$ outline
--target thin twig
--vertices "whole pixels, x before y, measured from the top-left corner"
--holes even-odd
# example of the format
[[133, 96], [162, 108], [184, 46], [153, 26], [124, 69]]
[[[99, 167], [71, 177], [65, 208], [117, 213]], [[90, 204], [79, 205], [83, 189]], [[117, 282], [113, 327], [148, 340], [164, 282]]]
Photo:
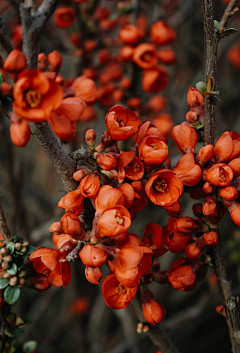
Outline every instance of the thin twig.
[[224, 13], [221, 19], [220, 23], [221, 27], [225, 27], [232, 15], [232, 11], [234, 7], [238, 1], [239, 0], [231, 0], [226, 8]]
[[1, 201], [0, 203], [0, 232], [3, 238], [5, 243], [7, 243], [11, 241], [12, 237], [11, 233], [7, 224], [4, 214], [1, 204]]

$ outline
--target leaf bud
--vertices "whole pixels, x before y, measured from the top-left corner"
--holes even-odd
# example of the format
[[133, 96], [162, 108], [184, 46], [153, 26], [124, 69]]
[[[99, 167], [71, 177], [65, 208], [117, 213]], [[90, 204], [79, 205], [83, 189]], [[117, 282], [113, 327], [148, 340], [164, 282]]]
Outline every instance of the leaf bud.
[[27, 252], [27, 248], [26, 247], [22, 247], [21, 252], [23, 254], [25, 254]]
[[22, 245], [24, 246], [22, 247], [28, 247], [29, 246], [29, 242], [28, 241], [24, 241]]
[[10, 266], [8, 262], [3, 261], [2, 265], [1, 265], [3, 270], [7, 270]]
[[23, 287], [25, 284], [25, 279], [24, 278], [20, 278], [19, 281], [18, 285], [21, 287]]
[[13, 286], [17, 285], [18, 281], [18, 280], [17, 276], [15, 276], [11, 278], [9, 282], [9, 285], [12, 286]]
[[22, 246], [22, 243], [18, 242], [16, 242], [15, 245], [15, 249], [17, 250], [21, 250]]
[[4, 256], [8, 254], [8, 251], [6, 247], [2, 247], [0, 250], [0, 254]]
[[11, 276], [8, 272], [5, 272], [3, 275], [4, 279], [8, 279], [12, 277]]
[[19, 277], [21, 278], [26, 277], [27, 273], [26, 271], [22, 269], [22, 270], [19, 271], [18, 276]]
[[8, 262], [12, 262], [13, 260], [11, 255], [8, 255], [4, 257], [4, 261]]

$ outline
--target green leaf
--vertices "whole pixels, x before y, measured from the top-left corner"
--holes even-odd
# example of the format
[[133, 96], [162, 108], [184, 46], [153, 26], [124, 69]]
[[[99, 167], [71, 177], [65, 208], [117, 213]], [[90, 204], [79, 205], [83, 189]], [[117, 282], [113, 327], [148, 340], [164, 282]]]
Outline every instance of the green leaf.
[[14, 337], [16, 335], [16, 331], [15, 328], [11, 327], [6, 327], [5, 330], [5, 334], [10, 337]]
[[14, 305], [18, 300], [19, 299], [21, 290], [20, 289], [18, 286], [9, 286], [5, 289], [4, 294], [4, 300], [10, 305]]
[[28, 325], [32, 324], [32, 320], [30, 316], [26, 315], [21, 315], [21, 318], [24, 322], [24, 324]]
[[211, 263], [207, 264], [210, 265], [208, 266], [214, 268], [214, 265]]
[[196, 84], [196, 88], [202, 93], [205, 93], [207, 91], [207, 87], [205, 82], [201, 81], [200, 81]]
[[18, 271], [17, 265], [14, 263], [13, 262], [11, 266], [8, 270], [7, 268], [7, 272], [12, 276], [15, 276], [17, 273], [17, 269]]
[[204, 125], [200, 123], [202, 122], [200, 122], [196, 123], [198, 124], [192, 124], [193, 127], [197, 130], [203, 128]]
[[23, 238], [20, 236], [14, 236], [14, 242], [23, 242]]
[[208, 79], [207, 84], [207, 91], [213, 91], [215, 83], [214, 77], [212, 76], [211, 75]]
[[1, 84], [5, 81], [4, 78], [3, 74], [1, 72], [0, 75], [0, 84]]
[[238, 30], [234, 28], [229, 28], [223, 31], [223, 36], [229, 36], [236, 33], [237, 31], [238, 33]]
[[13, 242], [9, 242], [6, 247], [10, 254], [14, 254], [13, 253], [15, 249], [15, 246]]
[[205, 96], [209, 97], [217, 95], [219, 95], [220, 92], [218, 91], [205, 91], [207, 92], [203, 93]]
[[214, 20], [214, 26], [219, 32], [219, 30], [221, 27], [220, 23], [218, 21]]
[[24, 343], [23, 346], [23, 352], [25, 353], [29, 353], [33, 352], [36, 348], [37, 346], [37, 342], [35, 341], [28, 341]]
[[24, 254], [24, 256], [28, 255], [27, 256], [31, 255], [31, 253], [32, 253], [37, 249], [33, 246], [29, 245], [28, 248], [28, 250], [26, 254]]
[[5, 279], [4, 277], [0, 277], [0, 289], [3, 289], [7, 287], [9, 283], [9, 279]]
[[16, 318], [16, 314], [12, 312], [13, 313], [11, 313], [6, 317], [6, 321], [9, 323], [11, 327], [14, 327], [15, 326]]

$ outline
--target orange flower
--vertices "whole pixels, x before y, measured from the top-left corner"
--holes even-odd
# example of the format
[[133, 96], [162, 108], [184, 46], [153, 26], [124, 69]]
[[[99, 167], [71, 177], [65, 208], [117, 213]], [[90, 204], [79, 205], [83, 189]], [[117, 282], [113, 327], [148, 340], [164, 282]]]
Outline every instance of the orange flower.
[[151, 69], [145, 70], [145, 71], [142, 78], [142, 87], [146, 92], [157, 93], [162, 90], [167, 86], [168, 82], [168, 74], [165, 68], [161, 66], [157, 66], [157, 67]]
[[120, 189], [126, 198], [126, 200], [125, 207], [128, 208], [130, 207], [134, 200], [134, 190], [133, 186], [127, 183], [125, 183], [119, 186], [119, 191]]
[[83, 209], [83, 197], [81, 194], [80, 189], [79, 191], [78, 189], [68, 193], [62, 198], [60, 200], [58, 203], [58, 207], [60, 208], [64, 208], [65, 210], [65, 212], [70, 211], [78, 215], [79, 215], [82, 213]]
[[154, 204], [162, 206], [172, 206], [176, 203], [183, 192], [183, 184], [174, 173], [172, 170], [162, 169], [155, 173], [148, 181], [145, 187], [146, 194]]
[[62, 57], [60, 53], [57, 51], [55, 50], [48, 54], [47, 59], [50, 65], [49, 66], [49, 71], [58, 72], [60, 70], [62, 63]]
[[195, 88], [194, 88], [190, 86], [189, 91], [188, 89], [187, 99], [188, 105], [190, 109], [197, 108], [203, 106], [204, 102], [204, 98], [200, 91]]
[[133, 54], [134, 50], [135, 49], [131, 46], [123, 46], [120, 48], [119, 55], [119, 60], [120, 62], [124, 62], [131, 61], [132, 59]]
[[222, 198], [228, 201], [233, 201], [237, 199], [239, 195], [238, 196], [238, 192], [237, 189], [233, 186], [226, 186], [228, 187], [219, 190], [218, 193]]
[[157, 52], [157, 56], [160, 61], [165, 64], [172, 64], [176, 61], [176, 57], [175, 52], [171, 49], [163, 49], [165, 50], [161, 50]]
[[43, 121], [48, 119], [52, 111], [57, 109], [60, 105], [63, 97], [63, 93], [62, 88], [58, 84], [51, 80], [47, 79], [43, 73], [39, 71], [35, 70], [28, 70], [22, 72], [19, 76], [13, 90], [13, 96], [15, 101], [13, 107], [17, 114], [25, 119], [36, 122]]
[[203, 234], [203, 238], [204, 242], [208, 245], [217, 245], [218, 243], [218, 234], [214, 231], [211, 231], [207, 232]]
[[149, 100], [147, 104], [147, 109], [148, 109], [154, 112], [160, 111], [166, 107], [167, 103], [167, 100], [162, 96], [160, 95], [156, 95], [149, 99]]
[[98, 222], [98, 228], [101, 233], [106, 236], [113, 237], [117, 236], [127, 231], [131, 224], [131, 218], [130, 214], [127, 209], [123, 206], [115, 206], [114, 208], [108, 209], [104, 211], [100, 218]]
[[55, 23], [58, 27], [65, 28], [71, 26], [74, 22], [76, 18], [76, 14], [74, 10], [71, 8], [65, 7], [61, 7], [57, 9], [56, 9], [54, 13], [54, 19]]
[[189, 260], [188, 260], [184, 258], [178, 258], [178, 259], [174, 261], [169, 270], [169, 274], [168, 279], [170, 283], [174, 289], [182, 290], [182, 291], [195, 289], [196, 287], [196, 282], [195, 284], [196, 277], [196, 273], [193, 273], [192, 266]]
[[100, 188], [100, 189], [97, 195], [94, 199], [94, 205], [96, 209], [97, 212], [106, 210], [107, 209], [113, 208], [117, 205], [125, 205], [126, 199], [124, 195], [121, 191], [121, 190], [114, 188], [109, 185], [105, 185]]
[[114, 155], [113, 155], [110, 153], [101, 153], [97, 155], [96, 160], [100, 167], [104, 170], [108, 171], [114, 169], [117, 165], [117, 160]]
[[151, 26], [151, 33], [150, 33], [152, 41], [156, 44], [159, 45], [166, 45], [171, 43], [175, 41], [176, 37], [176, 33], [173, 28], [171, 28], [166, 22], [159, 20], [161, 21], [158, 21]]
[[85, 272], [85, 276], [88, 281], [93, 284], [99, 284], [103, 276], [102, 270], [98, 267], [92, 267], [86, 266]]
[[185, 251], [187, 245], [192, 239], [191, 234], [189, 233], [181, 233], [172, 231], [168, 233], [166, 239], [166, 245], [167, 245], [170, 252], [178, 254], [179, 253], [183, 253], [181, 252]]
[[190, 152], [194, 153], [194, 151], [196, 144], [198, 140], [198, 135], [195, 129], [195, 128], [192, 127], [185, 122], [180, 125], [175, 125], [172, 131], [172, 135], [173, 139], [177, 146], [181, 149], [184, 154]]
[[228, 159], [232, 152], [233, 148], [233, 144], [231, 136], [229, 132], [227, 131], [225, 131], [217, 141], [214, 149], [214, 153], [218, 156], [218, 161], [220, 162], [225, 161]]
[[140, 124], [141, 124], [136, 115], [132, 110], [123, 107], [123, 106], [119, 105], [115, 105], [110, 109], [105, 118], [105, 123], [107, 127], [108, 133], [112, 138], [113, 139], [117, 141], [121, 141], [131, 137], [138, 131]]
[[157, 63], [157, 53], [156, 49], [154, 45], [149, 43], [140, 43], [134, 50], [132, 59], [140, 68], [145, 69], [149, 69], [155, 67]]
[[[139, 144], [142, 140], [144, 138], [148, 136], [160, 137], [162, 136], [161, 133], [157, 127], [153, 125], [150, 121], [147, 121], [143, 124], [142, 124], [137, 134], [136, 141]], [[164, 141], [166, 144], [167, 142], [168, 141], [162, 138], [161, 137], [161, 141]]]
[[240, 175], [240, 158], [236, 158], [231, 161], [230, 162], [228, 165], [232, 170], [234, 174], [234, 179], [238, 178]]
[[86, 77], [87, 76], [78, 76], [73, 82], [71, 86], [71, 89], [73, 89], [76, 97], [79, 97], [87, 103], [94, 103], [94, 102], [96, 98], [96, 86], [95, 82], [91, 79]]
[[130, 288], [128, 288], [124, 286], [117, 280], [115, 275], [113, 274], [109, 274], [111, 275], [106, 276], [102, 284], [102, 290], [105, 302], [110, 308], [117, 309], [122, 309], [127, 307], [132, 299], [136, 296], [137, 291], [138, 287]]
[[92, 173], [86, 176], [82, 179], [78, 188], [83, 196], [89, 198], [96, 196], [100, 188], [100, 181], [99, 177], [96, 173]]
[[233, 172], [229, 166], [225, 164], [221, 163], [217, 163], [219, 164], [215, 164], [208, 170], [207, 175], [207, 180], [212, 184], [218, 186], [227, 186], [232, 182], [233, 176]]
[[81, 122], [91, 121], [96, 119], [96, 113], [93, 107], [91, 106], [87, 106], [84, 111], [82, 115], [79, 117], [78, 121]]
[[30, 255], [29, 259], [33, 262], [33, 266], [36, 272], [45, 274], [48, 278], [49, 283], [56, 287], [65, 286], [70, 282], [72, 274], [71, 269], [70, 263], [66, 259], [66, 253], [62, 252], [58, 250], [50, 249], [44, 248], [46, 249], [39, 249], [35, 251]]
[[145, 318], [150, 324], [155, 325], [161, 322], [165, 319], [166, 313], [166, 311], [163, 305], [157, 302], [156, 301], [151, 291], [145, 287], [141, 289], [141, 300], [143, 312], [143, 314]]
[[165, 247], [164, 249], [165, 241], [165, 236], [160, 225], [153, 223], [148, 223], [145, 227], [143, 235], [142, 242], [143, 244], [148, 246], [149, 248], [153, 250], [152, 258], [153, 257], [154, 258], [158, 257], [162, 255], [168, 251]]
[[172, 228], [175, 232], [186, 233], [191, 233], [196, 227], [195, 221], [191, 218], [186, 216], [187, 217], [170, 218], [168, 221], [168, 223], [171, 230]]
[[81, 251], [80, 250], [79, 256], [82, 261], [84, 265], [92, 267], [99, 267], [101, 266], [106, 262], [107, 258], [107, 253], [104, 252], [100, 247], [92, 245], [93, 244], [86, 244]]
[[24, 147], [28, 142], [30, 140], [31, 134], [30, 128], [26, 121], [25, 121], [14, 111], [12, 111], [10, 118], [11, 123], [10, 128], [10, 136], [12, 141], [16, 146], [20, 147]]
[[173, 126], [172, 116], [169, 114], [164, 113], [157, 115], [152, 121], [155, 126], [161, 131], [161, 136], [168, 138]]
[[240, 227], [240, 204], [238, 202], [234, 201], [228, 201], [228, 205], [227, 205], [230, 216], [234, 223], [239, 227]]
[[120, 29], [119, 33], [119, 37], [123, 43], [130, 44], [135, 44], [138, 42], [139, 38], [139, 30], [137, 26], [129, 24], [127, 24]]
[[177, 164], [173, 170], [184, 185], [189, 186], [195, 186], [201, 179], [202, 173], [201, 168], [197, 165], [195, 163], [194, 157], [193, 153], [187, 153], [182, 157], [180, 158]]
[[8, 55], [5, 61], [3, 66], [5, 70], [9, 73], [14, 82], [16, 81], [18, 75], [21, 71], [25, 70], [27, 65], [27, 61], [24, 53], [17, 49], [13, 49]]
[[145, 164], [159, 164], [163, 162], [168, 156], [168, 146], [163, 142], [161, 138], [153, 136], [148, 136], [144, 138], [143, 138], [139, 144], [138, 148], [139, 154], [139, 158], [143, 160]]
[[194, 241], [189, 243], [186, 248], [186, 255], [188, 259], [193, 260], [199, 258], [202, 254], [205, 247], [205, 242], [201, 239], [197, 239]]
[[214, 155], [214, 146], [212, 144], [208, 144], [208, 145], [203, 146], [199, 151], [197, 155], [195, 160], [196, 164], [197, 164], [201, 167], [203, 167]]
[[63, 232], [70, 235], [74, 235], [80, 231], [81, 229], [81, 223], [77, 215], [73, 213], [68, 211], [62, 216], [61, 221], [61, 226], [63, 230]]

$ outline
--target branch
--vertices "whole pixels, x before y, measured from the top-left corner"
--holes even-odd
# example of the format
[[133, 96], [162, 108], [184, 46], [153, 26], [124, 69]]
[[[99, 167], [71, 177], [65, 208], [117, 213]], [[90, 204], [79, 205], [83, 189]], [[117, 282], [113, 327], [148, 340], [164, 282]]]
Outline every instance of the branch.
[[14, 50], [13, 49], [13, 47], [11, 43], [10, 39], [8, 35], [5, 27], [3, 23], [2, 17], [0, 15], [0, 54], [4, 60], [5, 60], [10, 51]]
[[[205, 80], [207, 84], [208, 79], [212, 76], [216, 83], [217, 67], [217, 54], [218, 44], [217, 35], [214, 26], [214, 17], [212, 4], [212, 0], [202, 0], [203, 23], [204, 27], [204, 43], [205, 65]], [[205, 113], [204, 122], [204, 144], [214, 144], [214, 131], [215, 127], [216, 105], [216, 99], [213, 95], [213, 97], [205, 97], [204, 108], [204, 115]], [[216, 90], [216, 86], [214, 89]]]
[[6, 244], [11, 241], [12, 237], [11, 233], [8, 227], [4, 214], [2, 209], [1, 202], [0, 203], [0, 232], [3, 237], [4, 241]]
[[87, 151], [83, 148], [82, 148], [75, 151], [69, 155], [70, 157], [75, 163], [76, 165], [79, 160], [83, 160], [88, 163], [93, 167], [93, 170], [95, 170], [99, 167], [98, 166], [95, 159], [93, 158], [92, 153]]
[[39, 145], [40, 145], [47, 156], [60, 175], [63, 182], [68, 192], [74, 190], [78, 187], [78, 183], [71, 177], [75, 171], [75, 164], [70, 159], [64, 149], [60, 145], [57, 140], [48, 122], [46, 121], [42, 123], [29, 123], [32, 135], [35, 137]]
[[228, 22], [228, 21], [231, 17], [232, 15], [232, 11], [234, 7], [238, 1], [239, 0], [231, 0], [226, 8], [224, 13], [220, 22], [221, 27], [223, 27], [224, 28]]

